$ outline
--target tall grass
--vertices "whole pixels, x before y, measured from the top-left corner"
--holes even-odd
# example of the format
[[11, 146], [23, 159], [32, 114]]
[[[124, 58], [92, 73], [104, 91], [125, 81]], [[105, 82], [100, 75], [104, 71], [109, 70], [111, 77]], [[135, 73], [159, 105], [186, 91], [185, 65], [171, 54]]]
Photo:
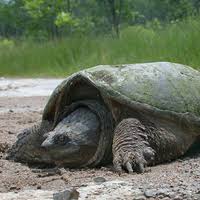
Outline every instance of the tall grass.
[[94, 66], [100, 64], [110, 64], [131, 63], [160, 61], [168, 61], [186, 64], [198, 69], [200, 68], [200, 19], [189, 19], [186, 21], [168, 25], [163, 28], [155, 29], [147, 28], [139, 26], [128, 27], [122, 31], [120, 39], [114, 39], [110, 37], [73, 37], [55, 41], [51, 41], [43, 43], [36, 43], [29, 41], [20, 42], [18, 41], [11, 45], [0, 45], [0, 76], [58, 76], [63, 77], [86, 67]]

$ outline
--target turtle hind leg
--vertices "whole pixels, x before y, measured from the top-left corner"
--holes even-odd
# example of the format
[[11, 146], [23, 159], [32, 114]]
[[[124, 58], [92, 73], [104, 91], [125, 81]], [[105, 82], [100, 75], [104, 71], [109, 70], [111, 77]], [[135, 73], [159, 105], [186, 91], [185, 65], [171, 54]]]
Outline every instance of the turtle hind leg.
[[154, 149], [150, 146], [144, 125], [141, 124], [140, 121], [134, 118], [128, 118], [130, 119], [125, 119], [120, 122], [116, 128], [114, 134], [113, 145], [112, 149], [113, 153], [113, 161], [114, 167], [116, 171], [120, 172], [124, 169], [125, 169], [130, 173], [131, 173], [135, 170], [143, 174], [145, 166], [150, 164], [154, 161], [155, 157], [155, 153]]
[[40, 146], [42, 142], [44, 139], [43, 137], [44, 133], [49, 132], [52, 128], [51, 124], [47, 121], [43, 121], [39, 123], [38, 123], [30, 128], [26, 129], [25, 129], [18, 135], [17, 140], [8, 151], [7, 159], [21, 162], [30, 163], [41, 163], [48, 159], [47, 153], [43, 152], [45, 151]]

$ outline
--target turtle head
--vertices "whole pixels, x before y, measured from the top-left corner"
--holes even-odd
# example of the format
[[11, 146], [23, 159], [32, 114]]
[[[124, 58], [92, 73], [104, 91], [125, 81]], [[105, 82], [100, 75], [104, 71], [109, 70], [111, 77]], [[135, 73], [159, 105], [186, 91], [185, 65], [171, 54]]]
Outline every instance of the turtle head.
[[70, 153], [77, 152], [80, 148], [80, 146], [78, 142], [73, 139], [73, 138], [69, 136], [70, 134], [66, 131], [59, 132], [53, 131], [46, 133], [44, 136], [45, 139], [41, 145], [41, 147], [45, 148], [46, 149], [50, 152], [54, 152], [59, 153], [63, 152], [66, 155]]
[[56, 131], [52, 131], [44, 135], [45, 139], [41, 145], [41, 146], [48, 154], [51, 160], [57, 165], [69, 167], [76, 167], [82, 164], [88, 160], [95, 153], [97, 146], [92, 138], [89, 139], [87, 136], [88, 133], [84, 132], [84, 131], [78, 134], [83, 137], [78, 137], [77, 133], [71, 132], [66, 131], [57, 133]]
[[53, 162], [58, 163], [61, 165], [69, 166], [78, 166], [92, 157], [96, 151], [98, 145], [99, 135], [99, 125], [100, 127], [99, 121], [95, 114], [89, 110], [84, 108], [79, 108], [65, 118], [57, 124], [55, 128], [51, 131], [45, 134], [44, 135], [44, 140], [41, 145], [41, 146], [48, 154]]

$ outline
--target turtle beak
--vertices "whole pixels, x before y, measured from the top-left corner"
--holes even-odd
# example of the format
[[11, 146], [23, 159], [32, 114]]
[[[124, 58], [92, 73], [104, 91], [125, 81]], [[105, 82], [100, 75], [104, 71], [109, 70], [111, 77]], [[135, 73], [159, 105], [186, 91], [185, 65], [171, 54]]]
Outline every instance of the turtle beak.
[[46, 141], [45, 139], [41, 145], [42, 148], [48, 148], [52, 146], [53, 146], [53, 140], [49, 140], [47, 137]]
[[50, 136], [54, 134], [54, 133], [52, 130], [51, 132], [45, 133], [43, 136], [44, 140], [42, 144], [41, 145], [42, 148], [48, 148], [52, 146], [53, 146], [54, 142], [52, 137]]

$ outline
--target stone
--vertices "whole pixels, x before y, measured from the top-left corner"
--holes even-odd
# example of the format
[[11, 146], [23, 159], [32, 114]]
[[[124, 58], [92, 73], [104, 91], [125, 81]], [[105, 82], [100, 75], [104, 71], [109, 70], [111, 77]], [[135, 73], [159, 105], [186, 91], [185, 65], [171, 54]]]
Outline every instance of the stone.
[[55, 193], [53, 195], [53, 200], [78, 200], [79, 196], [79, 192], [77, 190], [73, 189], [71, 190], [66, 190], [61, 192]]
[[96, 177], [92, 180], [97, 184], [100, 184], [107, 181], [106, 180], [104, 177]]

